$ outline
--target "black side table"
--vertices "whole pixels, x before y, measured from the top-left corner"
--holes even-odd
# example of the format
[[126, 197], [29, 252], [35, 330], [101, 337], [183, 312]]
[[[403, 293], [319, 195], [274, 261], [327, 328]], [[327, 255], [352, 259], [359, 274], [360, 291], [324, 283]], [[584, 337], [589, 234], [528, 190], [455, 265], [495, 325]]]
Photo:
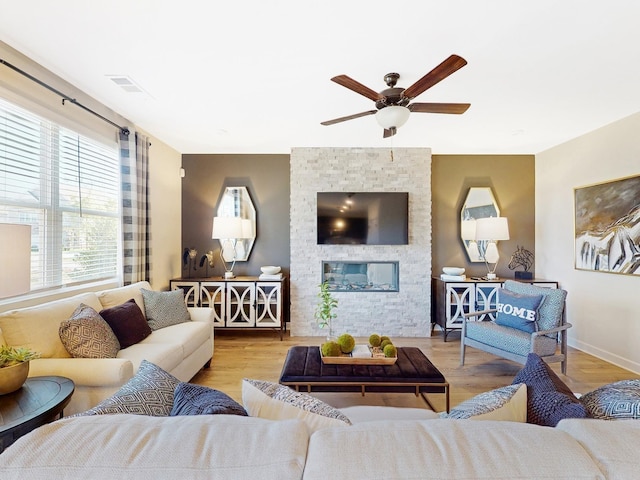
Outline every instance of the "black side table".
[[0, 453], [20, 437], [40, 426], [62, 417], [64, 407], [69, 403], [75, 387], [73, 381], [65, 377], [53, 376], [43, 376], [41, 377], [30, 377], [20, 389], [12, 393], [0, 396]]

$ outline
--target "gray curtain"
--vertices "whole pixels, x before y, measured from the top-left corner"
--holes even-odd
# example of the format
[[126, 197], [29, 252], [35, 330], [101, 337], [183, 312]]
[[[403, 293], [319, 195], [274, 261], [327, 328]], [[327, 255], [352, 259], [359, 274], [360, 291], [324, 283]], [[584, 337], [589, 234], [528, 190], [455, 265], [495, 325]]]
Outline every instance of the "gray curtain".
[[149, 149], [150, 144], [147, 136], [132, 132], [128, 136], [121, 133], [119, 138], [120, 150], [122, 193], [123, 270], [124, 286], [143, 280], [151, 281], [151, 248], [150, 215], [148, 167]]

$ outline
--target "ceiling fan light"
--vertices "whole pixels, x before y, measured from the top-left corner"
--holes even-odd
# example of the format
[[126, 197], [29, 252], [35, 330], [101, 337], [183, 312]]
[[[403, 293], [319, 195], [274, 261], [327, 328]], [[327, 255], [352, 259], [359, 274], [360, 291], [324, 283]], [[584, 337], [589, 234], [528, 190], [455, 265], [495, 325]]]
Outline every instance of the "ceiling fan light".
[[391, 105], [380, 109], [376, 114], [376, 119], [380, 126], [386, 129], [398, 128], [404, 125], [408, 119], [410, 114], [410, 110], [407, 107], [395, 105]]

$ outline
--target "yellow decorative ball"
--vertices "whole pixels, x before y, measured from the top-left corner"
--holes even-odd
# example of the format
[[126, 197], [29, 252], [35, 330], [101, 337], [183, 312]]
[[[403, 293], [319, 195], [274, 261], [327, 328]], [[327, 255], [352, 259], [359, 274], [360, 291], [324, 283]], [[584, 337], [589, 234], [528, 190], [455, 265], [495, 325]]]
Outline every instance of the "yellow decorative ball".
[[338, 336], [337, 342], [341, 349], [342, 353], [351, 353], [355, 346], [355, 340], [353, 336], [347, 333]]
[[396, 357], [397, 353], [397, 349], [396, 348], [393, 344], [389, 343], [383, 348], [383, 352], [386, 358]]
[[329, 341], [321, 344], [321, 351], [323, 356], [327, 357], [331, 357], [340, 356], [342, 353], [340, 346], [337, 342], [333, 341]]
[[381, 340], [381, 338], [379, 334], [375, 333], [369, 336], [369, 345], [373, 347], [377, 347], [380, 346]]
[[390, 345], [393, 343], [388, 339], [381, 341], [380, 347], [383, 351], [385, 347], [385, 346]]

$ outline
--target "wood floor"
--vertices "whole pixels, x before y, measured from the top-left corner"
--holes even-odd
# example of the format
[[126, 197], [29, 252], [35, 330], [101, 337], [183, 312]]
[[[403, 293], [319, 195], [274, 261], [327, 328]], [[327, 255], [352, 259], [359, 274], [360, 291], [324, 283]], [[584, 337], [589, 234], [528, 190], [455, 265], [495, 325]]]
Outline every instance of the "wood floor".
[[[195, 376], [192, 382], [218, 389], [226, 393], [241, 403], [241, 384], [243, 377], [278, 382], [282, 366], [288, 349], [295, 345], [320, 345], [322, 337], [291, 337], [286, 333], [283, 340], [274, 331], [226, 331], [216, 330], [214, 353], [211, 369], [204, 369]], [[392, 338], [397, 346], [414, 346], [420, 348], [450, 383], [451, 407], [482, 392], [510, 384], [522, 365], [468, 347], [464, 366], [459, 365], [459, 338], [452, 334], [444, 343], [441, 332], [436, 331], [432, 337], [420, 338]], [[553, 364], [552, 368], [574, 392], [586, 393], [604, 384], [625, 379], [639, 378], [637, 374], [618, 367], [575, 349], [570, 349], [567, 376], [560, 374], [560, 364]], [[412, 394], [385, 394], [367, 393], [364, 397], [357, 393], [314, 393], [313, 395], [338, 408], [351, 405], [386, 405], [406, 407], [427, 407], [422, 399]], [[432, 394], [428, 397], [438, 412], [446, 408], [443, 394]], [[366, 343], [366, 339], [361, 338], [356, 343]]]

